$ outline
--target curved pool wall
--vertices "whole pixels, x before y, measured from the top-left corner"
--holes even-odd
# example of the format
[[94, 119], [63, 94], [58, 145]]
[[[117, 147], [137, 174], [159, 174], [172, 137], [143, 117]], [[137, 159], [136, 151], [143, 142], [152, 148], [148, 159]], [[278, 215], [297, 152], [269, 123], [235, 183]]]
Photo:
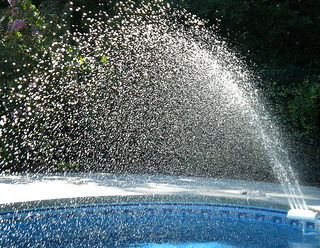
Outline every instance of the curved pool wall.
[[[108, 174], [45, 174], [6, 175], [2, 174], [0, 182], [0, 247], [177, 247], [247, 247], [320, 247], [320, 223], [306, 222], [306, 233], [311, 235], [303, 235], [302, 229], [303, 223], [298, 220], [291, 220], [287, 218], [288, 203], [280, 184], [222, 179], [164, 176]], [[302, 187], [308, 208], [320, 212], [320, 189], [312, 187]]]
[[319, 225], [307, 221], [307, 231], [315, 235], [303, 236], [300, 221], [290, 220], [286, 218], [287, 211], [238, 205], [205, 203], [180, 203], [175, 202], [165, 203], [147, 202], [136, 203], [93, 204], [89, 205], [34, 209], [2, 212], [0, 216], [1, 223], [0, 228], [1, 234], [0, 247], [175, 247], [179, 246], [198, 247], [320, 247]]

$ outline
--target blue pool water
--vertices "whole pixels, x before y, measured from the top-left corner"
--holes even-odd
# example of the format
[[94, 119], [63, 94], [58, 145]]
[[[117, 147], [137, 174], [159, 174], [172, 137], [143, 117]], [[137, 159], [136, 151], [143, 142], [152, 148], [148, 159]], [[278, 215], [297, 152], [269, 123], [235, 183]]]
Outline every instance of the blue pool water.
[[287, 211], [236, 205], [201, 203], [119, 203], [115, 204], [98, 204], [22, 210], [0, 212], [0, 247], [158, 247], [250, 247], [320, 247], [319, 224], [307, 223], [307, 231], [315, 233], [314, 235], [302, 235], [301, 222], [286, 219]]

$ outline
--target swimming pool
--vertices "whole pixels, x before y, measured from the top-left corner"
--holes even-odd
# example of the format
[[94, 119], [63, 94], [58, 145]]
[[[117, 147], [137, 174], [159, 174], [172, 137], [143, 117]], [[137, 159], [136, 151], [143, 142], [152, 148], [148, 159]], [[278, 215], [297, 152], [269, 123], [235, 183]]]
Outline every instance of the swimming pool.
[[287, 219], [287, 211], [265, 208], [228, 204], [173, 202], [129, 202], [125, 203], [91, 204], [86, 205], [4, 211], [0, 215], [0, 229], [1, 233], [0, 242], [0, 247], [320, 247], [319, 225], [307, 221], [307, 232], [312, 235], [303, 235], [300, 221]]

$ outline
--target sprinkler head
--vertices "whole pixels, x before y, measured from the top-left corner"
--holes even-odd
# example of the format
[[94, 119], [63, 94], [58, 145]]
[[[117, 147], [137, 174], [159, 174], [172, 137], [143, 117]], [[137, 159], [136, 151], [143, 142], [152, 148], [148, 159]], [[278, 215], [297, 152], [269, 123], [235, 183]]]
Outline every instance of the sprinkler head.
[[288, 219], [297, 220], [305, 221], [316, 222], [319, 220], [319, 213], [315, 212], [311, 210], [295, 209], [290, 209], [288, 212], [287, 217]]

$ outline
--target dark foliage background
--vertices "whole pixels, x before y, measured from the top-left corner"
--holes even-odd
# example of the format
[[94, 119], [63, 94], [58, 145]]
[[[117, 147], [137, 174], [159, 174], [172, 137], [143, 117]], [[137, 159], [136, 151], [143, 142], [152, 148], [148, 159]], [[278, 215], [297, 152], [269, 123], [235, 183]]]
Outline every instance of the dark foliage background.
[[[206, 20], [208, 26], [215, 25], [219, 36], [229, 44], [247, 63], [259, 78], [259, 86], [268, 100], [272, 112], [276, 119], [287, 133], [291, 141], [291, 151], [294, 155], [294, 161], [304, 183], [320, 185], [320, 88], [320, 2], [316, 0], [218, 0], [177, 0], [169, 2], [173, 5], [178, 5], [184, 7], [190, 12]], [[34, 55], [41, 53], [58, 37], [60, 33], [77, 31], [86, 32], [86, 28], [81, 25], [81, 11], [70, 11], [70, 2], [65, 0], [44, 1], [32, 0], [10, 1], [11, 7], [8, 1], [0, 0], [0, 70], [1, 98], [8, 95], [12, 94], [12, 88], [16, 88], [15, 79], [31, 70], [37, 62]], [[84, 0], [73, 0], [74, 10], [78, 6], [82, 6], [85, 11], [91, 11], [92, 15], [102, 8], [111, 15], [115, 12], [117, 0], [108, 1]], [[0, 106], [1, 116], [15, 108], [14, 103], [2, 101]], [[16, 32], [10, 26], [16, 18], [26, 21], [26, 27]], [[10, 151], [1, 143], [1, 160], [11, 156], [14, 161], [14, 152]], [[20, 171], [22, 167], [16, 164], [13, 170]], [[8, 136], [15, 144], [20, 141]], [[63, 25], [63, 18], [67, 19], [68, 25]], [[8, 169], [4, 165], [1, 170]], [[17, 2], [16, 6], [11, 3]]]
[[260, 86], [271, 104], [275, 116], [291, 137], [293, 150], [296, 159], [297, 167], [303, 181], [311, 181], [319, 184], [320, 172], [320, 149], [320, 61], [319, 57], [320, 51], [320, 2], [315, 0], [302, 1], [298, 0], [274, 0], [253, 0], [249, 1], [237, 0], [186, 0], [181, 3], [191, 12], [207, 20], [209, 24], [217, 25], [220, 36], [227, 41], [229, 45], [238, 51], [261, 79]]

